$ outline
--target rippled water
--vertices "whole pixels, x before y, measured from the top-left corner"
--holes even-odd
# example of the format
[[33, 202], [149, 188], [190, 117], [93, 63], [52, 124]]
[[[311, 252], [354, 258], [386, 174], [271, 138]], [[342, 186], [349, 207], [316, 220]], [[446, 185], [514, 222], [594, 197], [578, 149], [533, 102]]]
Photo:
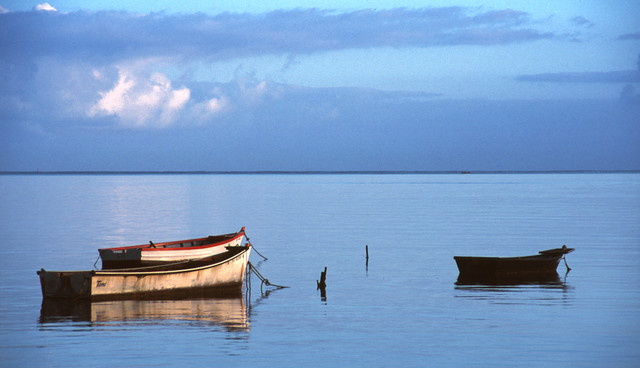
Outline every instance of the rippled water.
[[[640, 174], [569, 174], [227, 175], [0, 175], [1, 204], [0, 291], [0, 366], [172, 367], [177, 366], [447, 366], [525, 366], [636, 367], [640, 356]], [[254, 275], [250, 290], [236, 297], [184, 300], [128, 301], [70, 304], [43, 304], [36, 269], [92, 269], [97, 257], [97, 248], [188, 238], [235, 231], [245, 225], [253, 244], [269, 261], [252, 254], [252, 262], [271, 282], [291, 287], [279, 290], [262, 286]], [[457, 271], [453, 255], [514, 256], [531, 254], [565, 244], [577, 250], [566, 257], [571, 273], [561, 261], [558, 282], [506, 286], [456, 285]], [[326, 298], [315, 287], [324, 266], [328, 268]], [[368, 244], [370, 257], [367, 265], [364, 250]]]

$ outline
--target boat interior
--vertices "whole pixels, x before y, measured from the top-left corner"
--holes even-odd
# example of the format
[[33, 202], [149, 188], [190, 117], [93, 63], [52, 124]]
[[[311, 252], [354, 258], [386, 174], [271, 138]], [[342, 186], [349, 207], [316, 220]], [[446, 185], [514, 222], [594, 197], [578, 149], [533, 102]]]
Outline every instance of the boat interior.
[[196, 239], [181, 241], [158, 243], [157, 244], [150, 241], [149, 247], [154, 248], [173, 248], [196, 247], [204, 246], [214, 244], [229, 240], [237, 235], [236, 233], [232, 234], [227, 234], [223, 235], [209, 236], [205, 238]]

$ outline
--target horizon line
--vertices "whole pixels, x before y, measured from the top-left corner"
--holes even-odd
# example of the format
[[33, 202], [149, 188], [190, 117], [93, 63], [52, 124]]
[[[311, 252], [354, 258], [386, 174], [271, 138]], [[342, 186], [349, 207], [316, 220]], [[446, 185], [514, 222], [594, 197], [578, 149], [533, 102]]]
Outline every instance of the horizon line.
[[16, 171], [0, 171], [0, 175], [198, 175], [231, 175], [254, 174], [277, 175], [289, 174], [310, 175], [333, 174], [378, 174], [382, 175], [393, 174], [560, 174], [564, 173], [568, 174], [583, 173], [640, 173], [640, 170], [74, 170], [22, 171], [18, 170]]

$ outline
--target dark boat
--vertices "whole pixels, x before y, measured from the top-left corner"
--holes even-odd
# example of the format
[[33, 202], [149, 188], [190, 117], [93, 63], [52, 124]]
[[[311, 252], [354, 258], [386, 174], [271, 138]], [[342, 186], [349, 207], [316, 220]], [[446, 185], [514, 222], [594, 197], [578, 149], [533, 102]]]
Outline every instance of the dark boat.
[[557, 267], [561, 259], [567, 254], [575, 250], [562, 245], [564, 247], [542, 251], [537, 255], [518, 257], [483, 257], [453, 256], [456, 262], [459, 270], [458, 282], [461, 283], [480, 281], [491, 282], [498, 282], [511, 280], [524, 282], [551, 279], [557, 277]]

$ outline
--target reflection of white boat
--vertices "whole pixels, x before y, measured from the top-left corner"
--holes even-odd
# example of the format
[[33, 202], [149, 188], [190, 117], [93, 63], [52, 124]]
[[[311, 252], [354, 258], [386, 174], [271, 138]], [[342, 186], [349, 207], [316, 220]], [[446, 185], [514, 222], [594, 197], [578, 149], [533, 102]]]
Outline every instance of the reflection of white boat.
[[202, 259], [173, 263], [157, 266], [112, 270], [90, 271], [47, 271], [43, 269], [37, 272], [40, 278], [43, 298], [62, 298], [89, 299], [93, 301], [121, 299], [139, 299], [163, 297], [178, 297], [211, 290], [236, 292], [241, 289], [243, 283], [251, 249], [251, 243], [244, 246], [227, 247], [224, 253]]
[[148, 321], [177, 320], [183, 320], [209, 323], [223, 327], [230, 331], [249, 331], [249, 324], [244, 299], [241, 294], [233, 297], [172, 300], [120, 300], [97, 302], [81, 302], [65, 300], [45, 299], [42, 305], [40, 320], [41, 323], [72, 321], [88, 321], [96, 323], [137, 321], [142, 320]]
[[175, 262], [212, 256], [219, 254], [225, 251], [227, 246], [241, 246], [245, 236], [245, 227], [235, 233], [210, 236], [202, 238], [182, 240], [160, 243], [149, 242], [149, 244], [109, 248], [103, 248], [98, 250], [102, 261], [102, 270], [110, 269], [140, 267]]

